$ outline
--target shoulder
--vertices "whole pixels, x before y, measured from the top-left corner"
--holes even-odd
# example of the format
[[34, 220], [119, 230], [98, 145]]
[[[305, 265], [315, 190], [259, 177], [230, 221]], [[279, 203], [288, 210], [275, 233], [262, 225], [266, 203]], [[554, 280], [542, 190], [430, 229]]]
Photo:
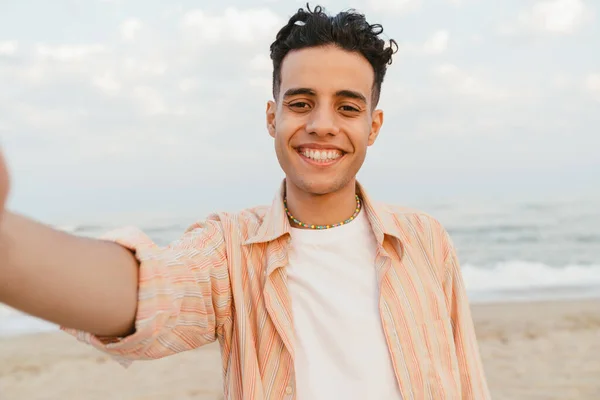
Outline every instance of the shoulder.
[[452, 243], [449, 233], [439, 219], [430, 214], [419, 209], [393, 204], [379, 203], [377, 208], [381, 214], [386, 214], [383, 218], [388, 219], [387, 223], [397, 234], [402, 241], [403, 238], [406, 245], [416, 244], [427, 245], [428, 249], [434, 252], [441, 253], [442, 258], [446, 258], [448, 254], [452, 249]]
[[398, 205], [382, 203], [378, 203], [378, 209], [388, 214], [389, 217], [393, 219], [396, 224], [413, 226], [418, 227], [424, 227], [432, 229], [440, 229], [445, 230], [441, 222], [437, 218], [426, 212], [419, 209]]
[[220, 211], [222, 212], [214, 212], [208, 215], [205, 219], [194, 224], [188, 229], [200, 228], [218, 230], [226, 237], [230, 237], [234, 236], [238, 237], [243, 241], [250, 237], [255, 235], [262, 224], [271, 207], [264, 205], [260, 205], [232, 212]]

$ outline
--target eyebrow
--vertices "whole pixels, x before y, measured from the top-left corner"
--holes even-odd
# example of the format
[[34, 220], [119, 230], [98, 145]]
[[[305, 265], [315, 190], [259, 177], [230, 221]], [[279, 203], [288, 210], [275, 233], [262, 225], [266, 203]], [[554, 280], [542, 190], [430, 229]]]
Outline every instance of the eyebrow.
[[350, 90], [340, 90], [335, 93], [336, 97], [343, 97], [358, 100], [364, 102], [366, 105], [367, 101], [366, 97], [362, 94], [358, 92]]
[[284, 93], [283, 97], [285, 98], [298, 95], [304, 95], [315, 96], [316, 94], [314, 90], [307, 88], [290, 88]]
[[[357, 100], [367, 103], [366, 97], [362, 94], [356, 91], [345, 89], [347, 90], [340, 90], [335, 93], [335, 97], [343, 97]], [[316, 96], [316, 92], [309, 88], [290, 88], [284, 93], [283, 98], [291, 97], [292, 96], [301, 95]]]

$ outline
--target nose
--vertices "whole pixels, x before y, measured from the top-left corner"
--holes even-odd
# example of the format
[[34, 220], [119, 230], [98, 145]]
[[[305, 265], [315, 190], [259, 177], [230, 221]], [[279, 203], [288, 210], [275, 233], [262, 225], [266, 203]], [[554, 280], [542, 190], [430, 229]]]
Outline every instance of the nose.
[[335, 120], [336, 117], [334, 112], [327, 107], [318, 107], [313, 110], [310, 115], [306, 125], [306, 129], [309, 134], [325, 137], [326, 136], [335, 136], [340, 132]]

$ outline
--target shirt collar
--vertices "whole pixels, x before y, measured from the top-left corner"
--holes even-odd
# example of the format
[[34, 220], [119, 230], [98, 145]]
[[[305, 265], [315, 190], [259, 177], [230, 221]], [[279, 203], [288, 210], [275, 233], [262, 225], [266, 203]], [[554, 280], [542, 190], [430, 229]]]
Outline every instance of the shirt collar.
[[[266, 213], [261, 224], [256, 231], [248, 237], [244, 244], [264, 243], [273, 241], [285, 235], [290, 233], [291, 227], [284, 208], [283, 199], [285, 191], [285, 179], [284, 179], [273, 200], [272, 204]], [[363, 212], [366, 212], [367, 217], [372, 228], [377, 241], [379, 245], [383, 244], [384, 236], [389, 235], [401, 240], [401, 230], [392, 211], [384, 204], [376, 203], [370, 198], [362, 185], [357, 182], [357, 191], [362, 200]]]

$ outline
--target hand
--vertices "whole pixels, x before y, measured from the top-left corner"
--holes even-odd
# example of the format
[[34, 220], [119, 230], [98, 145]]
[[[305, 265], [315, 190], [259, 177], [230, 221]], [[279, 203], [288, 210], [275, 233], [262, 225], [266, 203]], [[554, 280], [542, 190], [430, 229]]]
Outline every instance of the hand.
[[4, 212], [6, 203], [9, 192], [10, 187], [10, 183], [8, 171], [2, 150], [0, 148], [0, 220]]

